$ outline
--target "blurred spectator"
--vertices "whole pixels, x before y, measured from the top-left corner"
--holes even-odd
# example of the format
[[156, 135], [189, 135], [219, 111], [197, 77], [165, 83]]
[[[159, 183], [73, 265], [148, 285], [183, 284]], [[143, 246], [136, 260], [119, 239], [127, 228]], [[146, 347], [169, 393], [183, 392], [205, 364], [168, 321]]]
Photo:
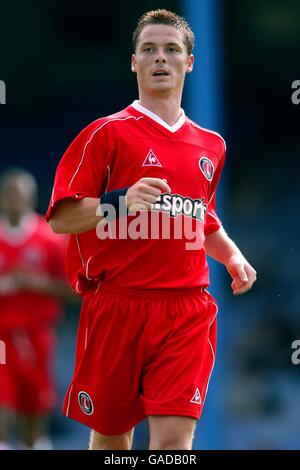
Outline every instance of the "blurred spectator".
[[0, 337], [6, 346], [6, 364], [0, 366], [0, 449], [12, 448], [14, 429], [17, 433], [17, 437], [21, 442], [21, 448], [31, 448], [36, 449], [51, 448], [51, 443], [47, 435], [47, 415], [52, 411], [56, 401], [56, 394], [51, 372], [51, 363], [55, 342], [54, 330], [55, 322], [61, 317], [62, 301], [73, 296], [65, 279], [64, 264], [64, 252], [65, 238], [53, 235], [44, 219], [34, 211], [37, 200], [37, 186], [34, 177], [23, 169], [13, 168], [3, 173], [0, 179], [0, 207], [1, 211], [0, 226]]

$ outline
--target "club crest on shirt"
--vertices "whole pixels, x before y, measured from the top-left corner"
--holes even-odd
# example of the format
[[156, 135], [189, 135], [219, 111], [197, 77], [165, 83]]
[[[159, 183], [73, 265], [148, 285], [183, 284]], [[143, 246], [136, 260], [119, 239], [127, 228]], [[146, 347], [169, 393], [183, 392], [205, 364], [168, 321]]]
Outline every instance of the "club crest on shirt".
[[201, 157], [199, 161], [199, 167], [204, 175], [208, 181], [211, 181], [213, 177], [214, 169], [214, 168], [213, 164], [209, 158], [205, 157]]
[[90, 415], [93, 413], [94, 409], [93, 403], [88, 393], [83, 391], [80, 391], [78, 394], [78, 399], [79, 405], [81, 409], [85, 414]]

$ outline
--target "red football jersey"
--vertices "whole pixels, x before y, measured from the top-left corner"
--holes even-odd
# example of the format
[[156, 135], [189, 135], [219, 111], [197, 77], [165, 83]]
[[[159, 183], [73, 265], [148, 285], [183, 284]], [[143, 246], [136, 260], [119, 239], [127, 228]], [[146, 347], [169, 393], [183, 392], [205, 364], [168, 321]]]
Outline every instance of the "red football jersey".
[[[67, 268], [72, 287], [82, 294], [94, 281], [102, 280], [122, 286], [142, 289], [175, 288], [209, 285], [208, 269], [204, 247], [205, 235], [219, 229], [221, 223], [215, 212], [216, 190], [225, 159], [225, 142], [217, 133], [201, 128], [185, 116], [184, 111], [175, 126], [169, 126], [157, 116], [136, 102], [118, 113], [97, 120], [86, 127], [69, 146], [58, 166], [51, 201], [46, 215], [47, 221], [51, 218], [53, 211], [59, 202], [68, 198], [80, 200], [85, 197], [99, 198], [104, 192], [132, 185], [143, 177], [154, 177], [166, 179], [171, 189], [171, 194], [162, 194], [151, 213], [146, 211], [120, 218], [117, 222], [108, 222], [107, 237], [102, 236], [104, 229], [91, 230], [80, 234], [70, 236], [67, 252]], [[197, 238], [197, 244], [191, 244], [192, 237]], [[128, 227], [120, 232], [120, 225]]]
[[23, 217], [19, 226], [15, 228], [10, 226], [5, 219], [0, 219], [0, 328], [6, 328], [27, 327], [31, 325], [38, 325], [44, 322], [55, 321], [59, 317], [61, 310], [61, 303], [51, 296], [33, 292], [16, 290], [10, 279], [10, 274], [19, 271], [51, 276], [55, 278], [65, 278], [65, 238], [53, 234], [43, 217], [30, 213]]

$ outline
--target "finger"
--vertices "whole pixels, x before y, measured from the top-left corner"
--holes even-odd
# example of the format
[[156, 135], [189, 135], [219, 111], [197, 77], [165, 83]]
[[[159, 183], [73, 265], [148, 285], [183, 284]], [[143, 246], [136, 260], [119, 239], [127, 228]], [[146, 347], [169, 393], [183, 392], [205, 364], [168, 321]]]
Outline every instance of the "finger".
[[250, 290], [252, 286], [253, 283], [251, 282], [249, 282], [244, 285], [244, 286], [239, 288], [235, 288], [233, 291], [233, 295], [240, 295]]
[[236, 267], [236, 271], [239, 279], [243, 282], [248, 282], [248, 276], [243, 266], [241, 265], [237, 265]]
[[161, 192], [162, 191], [157, 188], [152, 186], [146, 185], [141, 188], [142, 189], [144, 194], [149, 194], [155, 197], [156, 198], [160, 196]]
[[234, 291], [235, 290], [239, 289], [245, 286], [245, 283], [241, 281], [237, 278], [236, 278], [232, 281], [231, 286], [231, 287]]
[[141, 211], [148, 211], [152, 210], [153, 206], [153, 204], [149, 202], [145, 201], [140, 202], [131, 204], [128, 208], [130, 213], [135, 213]]
[[158, 196], [157, 195], [153, 195], [148, 193], [145, 193], [143, 194], [142, 203], [149, 203], [154, 204], [157, 200], [160, 194], [160, 192]]
[[250, 266], [251, 267], [246, 266], [245, 269], [246, 272], [248, 276], [248, 279], [251, 280], [252, 278], [253, 282], [255, 282], [257, 278], [257, 272]]
[[167, 183], [167, 180], [158, 178], [154, 178], [146, 177], [148, 178], [143, 178], [143, 182], [149, 185], [160, 189], [161, 191], [166, 192], [171, 192], [171, 188], [170, 187]]

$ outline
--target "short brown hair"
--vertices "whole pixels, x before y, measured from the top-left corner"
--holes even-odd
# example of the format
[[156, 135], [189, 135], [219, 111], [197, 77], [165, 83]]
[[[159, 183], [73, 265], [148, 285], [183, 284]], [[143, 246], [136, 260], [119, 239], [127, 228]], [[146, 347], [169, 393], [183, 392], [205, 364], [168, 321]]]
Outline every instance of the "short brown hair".
[[187, 21], [182, 17], [172, 12], [165, 9], [158, 9], [147, 12], [143, 15], [142, 15], [138, 21], [137, 26], [133, 34], [133, 47], [135, 51], [136, 49], [138, 38], [143, 28], [148, 25], [153, 24], [162, 24], [172, 26], [182, 31], [183, 33], [184, 43], [186, 47], [188, 55], [191, 55], [194, 45], [194, 34], [189, 25]]

